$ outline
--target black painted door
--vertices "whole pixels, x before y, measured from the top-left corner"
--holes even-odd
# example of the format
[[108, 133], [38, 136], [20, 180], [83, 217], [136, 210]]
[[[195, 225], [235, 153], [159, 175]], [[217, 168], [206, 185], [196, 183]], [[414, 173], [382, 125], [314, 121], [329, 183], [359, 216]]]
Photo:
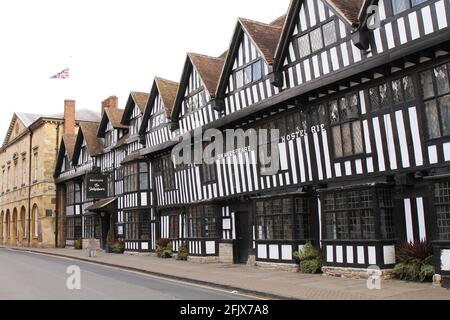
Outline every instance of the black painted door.
[[236, 214], [236, 263], [242, 264], [246, 264], [248, 260], [249, 256], [249, 252], [251, 239], [251, 232], [249, 224], [249, 212], [240, 212]]

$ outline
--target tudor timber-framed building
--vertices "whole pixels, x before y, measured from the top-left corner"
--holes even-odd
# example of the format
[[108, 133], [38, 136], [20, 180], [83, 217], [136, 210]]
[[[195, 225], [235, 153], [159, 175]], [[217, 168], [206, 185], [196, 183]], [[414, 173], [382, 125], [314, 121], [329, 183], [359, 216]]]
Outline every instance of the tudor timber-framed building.
[[[436, 272], [445, 276], [450, 276], [450, 7], [449, 0], [389, 1], [292, 0], [287, 15], [267, 24], [239, 18], [229, 50], [217, 58], [188, 53], [180, 84], [156, 78], [145, 109], [136, 108], [136, 99], [131, 96], [120, 125], [106, 124], [116, 138], [113, 155], [107, 148], [94, 156], [102, 171], [115, 172], [111, 176], [111, 201], [117, 201], [116, 218], [117, 234], [126, 242], [126, 252], [148, 252], [154, 250], [156, 238], [170, 238], [175, 252], [182, 241], [188, 243], [190, 257], [205, 261], [242, 262], [255, 261], [259, 264], [292, 264], [294, 252], [308, 241], [322, 247], [324, 254], [324, 271], [334, 273], [342, 268], [364, 271], [374, 264], [386, 271], [395, 265], [395, 245], [403, 241], [429, 240], [434, 244]], [[179, 138], [199, 128], [204, 131], [208, 129], [281, 129], [281, 139], [273, 142], [279, 145], [281, 171], [271, 176], [265, 175], [265, 168], [252, 161], [258, 156], [254, 150], [227, 150], [226, 154], [216, 156], [214, 165], [199, 164], [175, 167], [171, 160], [171, 153]], [[369, 29], [370, 5], [376, 5], [380, 25]], [[61, 167], [55, 171], [61, 177]]]

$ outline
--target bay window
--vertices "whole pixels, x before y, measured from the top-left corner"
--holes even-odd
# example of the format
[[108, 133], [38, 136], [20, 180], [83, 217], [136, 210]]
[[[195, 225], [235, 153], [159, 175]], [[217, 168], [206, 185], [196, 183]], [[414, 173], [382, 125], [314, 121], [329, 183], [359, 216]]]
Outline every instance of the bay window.
[[308, 198], [290, 198], [278, 198], [256, 201], [256, 214], [257, 236], [257, 240], [306, 240], [310, 239], [310, 211]]
[[435, 200], [435, 204], [437, 228], [437, 234], [438, 240], [450, 241], [450, 181], [443, 181], [435, 184], [434, 188]]
[[450, 86], [449, 82], [450, 68], [450, 64], [445, 64], [424, 72], [420, 74], [421, 79], [422, 95], [424, 102], [425, 111], [428, 136], [429, 139], [434, 139], [446, 136], [450, 136]]
[[[393, 203], [391, 190], [382, 188], [378, 189], [361, 189], [348, 191], [326, 192], [323, 196], [323, 210], [325, 225], [325, 240], [377, 240], [378, 237], [384, 240], [391, 240], [395, 235], [393, 221]], [[379, 218], [379, 226], [377, 226], [377, 222], [376, 214]], [[380, 236], [378, 236], [378, 229]]]
[[194, 206], [187, 208], [186, 214], [187, 232], [187, 238], [195, 239], [196, 238], [203, 238], [214, 239], [220, 237], [219, 222], [219, 212], [218, 207], [214, 206]]
[[150, 213], [142, 210], [138, 210], [140, 211], [135, 211], [125, 212], [125, 222], [124, 226], [125, 234], [125, 240], [150, 240], [150, 232], [151, 218]]

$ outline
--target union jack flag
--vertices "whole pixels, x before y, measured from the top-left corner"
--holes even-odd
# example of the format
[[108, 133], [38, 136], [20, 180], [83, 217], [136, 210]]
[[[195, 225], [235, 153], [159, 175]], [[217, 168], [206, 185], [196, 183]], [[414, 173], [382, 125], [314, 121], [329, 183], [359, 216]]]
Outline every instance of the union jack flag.
[[68, 79], [69, 77], [69, 68], [67, 68], [62, 71], [56, 74], [49, 79]]

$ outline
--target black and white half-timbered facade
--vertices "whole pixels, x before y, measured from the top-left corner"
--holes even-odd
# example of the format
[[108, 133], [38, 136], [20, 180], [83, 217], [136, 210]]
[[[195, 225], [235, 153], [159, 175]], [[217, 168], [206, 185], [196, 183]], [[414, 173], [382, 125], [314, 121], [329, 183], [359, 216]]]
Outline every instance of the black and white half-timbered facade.
[[[450, 275], [450, 0], [381, 0], [377, 1], [293, 0], [286, 15], [269, 24], [239, 18], [229, 49], [219, 58], [188, 53], [180, 84], [156, 78], [144, 108], [139, 108], [138, 98], [131, 96], [119, 125], [115, 125], [114, 116], [105, 111], [98, 137], [103, 139], [102, 152], [94, 158], [103, 173], [112, 173], [110, 197], [117, 199], [117, 233], [125, 238], [127, 251], [148, 252], [155, 250], [155, 241], [160, 238], [171, 239], [174, 252], [185, 242], [192, 258], [204, 261], [289, 265], [294, 264], [294, 253], [310, 241], [324, 252], [324, 272], [334, 272], [337, 268], [365, 272], [369, 266], [377, 266], [384, 270], [392, 269], [396, 263], [395, 246], [404, 241], [428, 240], [434, 245], [437, 274]], [[227, 130], [247, 132], [241, 144], [227, 141]], [[214, 143], [224, 147], [198, 162], [198, 150], [206, 150]], [[63, 166], [67, 146], [62, 145], [60, 179], [71, 175], [72, 168]], [[278, 165], [277, 171], [260, 161], [261, 149]], [[187, 158], [186, 150], [193, 151], [190, 163], [174, 163], [174, 154]], [[207, 134], [211, 129], [222, 132], [223, 142]], [[248, 133], [270, 132], [264, 139], [256, 139]], [[181, 152], [178, 142], [187, 140], [189, 147]], [[75, 150], [77, 165], [83, 152]], [[201, 140], [193, 132], [206, 134]], [[269, 134], [276, 128], [279, 135]]]

